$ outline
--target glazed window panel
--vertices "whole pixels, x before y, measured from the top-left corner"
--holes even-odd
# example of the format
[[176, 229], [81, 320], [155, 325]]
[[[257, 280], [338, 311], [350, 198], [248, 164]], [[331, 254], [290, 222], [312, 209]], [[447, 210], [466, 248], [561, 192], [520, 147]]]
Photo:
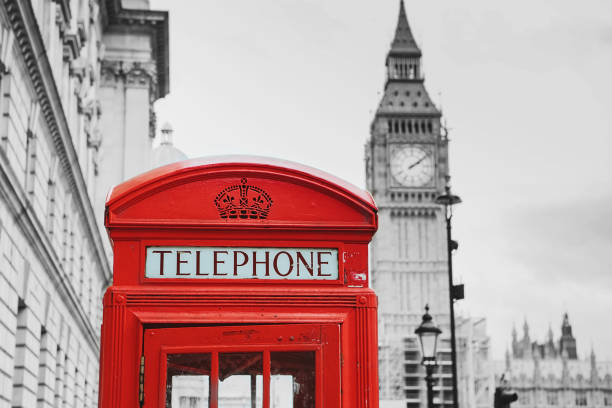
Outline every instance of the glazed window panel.
[[167, 362], [166, 401], [165, 408], [209, 408], [210, 388], [211, 362], [211, 354], [208, 353], [204, 354], [168, 354]]
[[315, 351], [289, 351], [287, 352], [270, 352], [270, 393], [271, 399], [270, 404], [270, 408], [315, 408]]
[[249, 408], [261, 408], [263, 398], [263, 353], [259, 352], [241, 352], [237, 353], [219, 353], [219, 369], [218, 408], [224, 408], [244, 407]]

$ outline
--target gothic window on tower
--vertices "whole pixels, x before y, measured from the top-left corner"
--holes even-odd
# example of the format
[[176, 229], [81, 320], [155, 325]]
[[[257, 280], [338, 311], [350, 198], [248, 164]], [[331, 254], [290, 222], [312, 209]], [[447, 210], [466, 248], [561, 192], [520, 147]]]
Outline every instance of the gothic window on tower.
[[578, 406], [587, 406], [587, 396], [586, 391], [576, 391], [575, 400], [575, 405]]
[[604, 406], [612, 406], [612, 392], [611, 390], [607, 390], [605, 391], [604, 392], [604, 396], [603, 398], [604, 402]]
[[551, 405], [553, 406], [558, 405], [558, 396], [557, 392], [553, 391], [548, 391], [547, 394], [547, 405]]

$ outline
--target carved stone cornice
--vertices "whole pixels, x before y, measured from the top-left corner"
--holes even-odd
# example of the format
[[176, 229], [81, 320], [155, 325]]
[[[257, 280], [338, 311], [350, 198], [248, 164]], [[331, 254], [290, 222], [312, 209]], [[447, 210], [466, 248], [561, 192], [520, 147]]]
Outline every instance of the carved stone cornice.
[[155, 61], [142, 62], [136, 61], [103, 60], [101, 70], [101, 87], [116, 87], [117, 81], [124, 80], [126, 88], [136, 88], [149, 89], [149, 137], [155, 138], [156, 122], [156, 117], [153, 105], [158, 96], [158, 88], [156, 70], [157, 66]]
[[75, 33], [65, 33], [63, 41], [64, 49], [64, 59], [68, 61], [73, 61], [79, 57], [81, 46], [81, 42], [79, 36]]
[[83, 43], [87, 41], [88, 37], [87, 31], [86, 30], [85, 23], [82, 19], [77, 22], [77, 32], [80, 39]]
[[153, 37], [152, 41], [155, 67], [155, 80], [156, 86], [154, 96], [155, 100], [164, 97], [169, 91], [169, 45], [168, 22], [168, 11], [133, 9], [124, 9], [121, 4], [121, 0], [103, 0], [101, 10], [104, 23], [105, 26], [131, 26], [138, 25], [150, 28]]
[[102, 236], [98, 228], [92, 205], [89, 199], [88, 192], [71, 136], [69, 127], [44, 44], [31, 3], [19, 0], [2, 0], [6, 8], [7, 14], [15, 36], [16, 43], [19, 48], [39, 103], [41, 112], [47, 124], [56, 151], [78, 209], [77, 213], [83, 217], [84, 230], [93, 247], [96, 260], [102, 271], [102, 280], [108, 282], [111, 277], [110, 265], [102, 243]]
[[156, 63], [153, 61], [145, 62], [133, 61], [103, 60], [101, 69], [102, 77], [102, 86], [112, 86], [117, 80], [121, 78], [125, 80], [126, 86], [131, 87], [136, 87], [151, 88], [152, 97], [156, 96], [157, 79], [156, 70]]
[[70, 0], [54, 0], [54, 2], [58, 4], [60, 6], [59, 9], [61, 12], [62, 18], [65, 23], [67, 23], [71, 21], [72, 16], [70, 6]]
[[95, 149], [96, 151], [100, 149], [101, 143], [101, 139], [102, 139], [100, 131], [96, 128], [90, 133], [88, 133], [87, 142], [88, 147], [91, 148]]
[[155, 94], [155, 88], [157, 84], [156, 77], [157, 79], [155, 65], [152, 63], [142, 63], [136, 62], [129, 65], [126, 74], [126, 85], [129, 87], [142, 87], [144, 88], [151, 87], [152, 94]]
[[76, 60], [71, 64], [70, 65], [69, 70], [69, 74], [75, 77], [80, 81], [78, 82], [82, 82], [86, 72], [85, 68], [80, 60]]

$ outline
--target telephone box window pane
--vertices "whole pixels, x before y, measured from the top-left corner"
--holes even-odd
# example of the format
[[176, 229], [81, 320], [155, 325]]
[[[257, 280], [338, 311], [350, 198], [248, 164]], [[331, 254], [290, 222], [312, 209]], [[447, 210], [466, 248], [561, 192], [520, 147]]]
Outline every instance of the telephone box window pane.
[[263, 354], [260, 352], [244, 352], [240, 353], [219, 353], [219, 380], [218, 403], [218, 408], [262, 408], [263, 384]]
[[315, 351], [309, 351], [301, 352], [299, 351], [294, 351], [290, 352], [270, 352], [270, 370], [271, 374], [270, 387], [270, 408], [315, 408]]
[[211, 360], [211, 356], [208, 352], [207, 354], [171, 354], [167, 356], [166, 408], [209, 408], [209, 399]]

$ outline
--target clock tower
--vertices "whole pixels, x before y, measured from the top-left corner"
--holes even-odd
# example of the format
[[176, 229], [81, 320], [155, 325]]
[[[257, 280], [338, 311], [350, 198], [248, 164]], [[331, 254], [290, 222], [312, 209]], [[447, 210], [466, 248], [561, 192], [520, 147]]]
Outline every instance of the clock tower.
[[[438, 348], [442, 361], [436, 374], [439, 378], [450, 379], [450, 318], [445, 221], [443, 208], [435, 203], [435, 198], [443, 192], [449, 179], [448, 160], [448, 141], [441, 123], [441, 112], [434, 104], [425, 88], [421, 67], [422, 54], [410, 29], [402, 0], [395, 35], [386, 59], [387, 76], [383, 96], [371, 125], [371, 136], [366, 145], [366, 172], [367, 186], [379, 207], [379, 229], [371, 245], [371, 280], [379, 299], [379, 368], [381, 408], [386, 400], [403, 401], [402, 406], [413, 407], [425, 406], [426, 398], [420, 363], [420, 354], [414, 330], [420, 324], [425, 305], [429, 304], [431, 313], [443, 332]], [[452, 405], [452, 387], [446, 387], [448, 381], [443, 380], [435, 392], [437, 398]]]

